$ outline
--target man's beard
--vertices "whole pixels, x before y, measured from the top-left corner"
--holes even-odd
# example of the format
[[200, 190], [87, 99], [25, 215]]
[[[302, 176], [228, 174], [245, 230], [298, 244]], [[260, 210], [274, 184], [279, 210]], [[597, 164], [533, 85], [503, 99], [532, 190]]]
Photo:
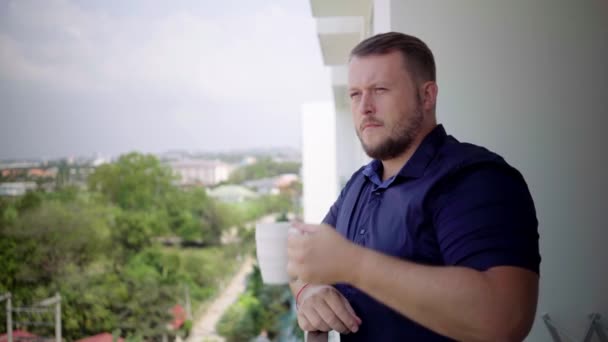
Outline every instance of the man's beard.
[[423, 117], [422, 109], [419, 102], [412, 114], [405, 122], [400, 122], [394, 126], [390, 133], [389, 137], [377, 145], [373, 147], [365, 144], [358, 130], [357, 131], [357, 135], [366, 154], [372, 159], [385, 160], [390, 160], [400, 155], [410, 148], [420, 131], [422, 125]]

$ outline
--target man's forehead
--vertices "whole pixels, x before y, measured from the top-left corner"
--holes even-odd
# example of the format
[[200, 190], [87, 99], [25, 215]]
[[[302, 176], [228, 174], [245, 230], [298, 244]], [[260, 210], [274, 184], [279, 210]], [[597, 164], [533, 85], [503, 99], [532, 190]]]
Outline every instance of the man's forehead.
[[349, 62], [349, 66], [355, 65], [368, 64], [388, 65], [393, 66], [399, 66], [404, 64], [403, 54], [398, 51], [393, 51], [385, 53], [375, 53], [362, 56], [352, 56]]
[[391, 53], [387, 54], [377, 54], [365, 56], [354, 56], [350, 61], [348, 65], [348, 79], [349, 85], [359, 83], [389, 82], [401, 77], [402, 73], [406, 73], [400, 54]]

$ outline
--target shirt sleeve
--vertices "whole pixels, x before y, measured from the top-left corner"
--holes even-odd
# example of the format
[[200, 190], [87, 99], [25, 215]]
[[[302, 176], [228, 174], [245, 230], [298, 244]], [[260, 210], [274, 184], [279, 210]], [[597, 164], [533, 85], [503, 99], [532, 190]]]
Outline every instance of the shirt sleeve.
[[538, 223], [533, 201], [527, 186], [519, 172], [507, 166], [485, 165], [477, 168], [467, 168], [450, 177], [437, 189], [433, 208], [433, 219], [439, 244], [445, 264], [470, 267], [482, 271], [495, 266], [513, 266], [520, 267], [539, 273], [540, 257], [538, 243]]

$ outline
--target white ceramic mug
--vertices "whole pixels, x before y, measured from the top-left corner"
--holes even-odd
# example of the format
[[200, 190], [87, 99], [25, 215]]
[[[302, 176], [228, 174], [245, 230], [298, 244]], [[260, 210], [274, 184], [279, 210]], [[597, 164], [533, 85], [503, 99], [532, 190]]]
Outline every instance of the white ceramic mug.
[[287, 273], [287, 239], [289, 234], [294, 232], [290, 222], [273, 222], [271, 223], [260, 223], [256, 224], [256, 230], [255, 234], [258, 263], [261, 271], [263, 282], [267, 284], [286, 284], [291, 280]]

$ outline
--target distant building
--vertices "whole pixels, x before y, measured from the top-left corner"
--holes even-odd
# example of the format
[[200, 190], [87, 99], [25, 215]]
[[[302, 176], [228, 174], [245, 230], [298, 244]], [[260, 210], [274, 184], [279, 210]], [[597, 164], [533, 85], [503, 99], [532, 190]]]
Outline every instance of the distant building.
[[0, 183], [0, 196], [19, 196], [24, 195], [28, 191], [35, 190], [37, 186], [35, 182], [8, 182], [6, 183]]
[[242, 185], [255, 190], [258, 194], [263, 195], [275, 195], [281, 193], [281, 191], [291, 186], [295, 182], [299, 181], [300, 177], [295, 174], [283, 174], [276, 177], [257, 179], [243, 182]]
[[43, 168], [32, 168], [27, 171], [28, 176], [32, 177], [45, 178], [53, 178], [56, 176], [57, 172], [57, 168], [41, 169]]
[[257, 162], [257, 158], [253, 156], [247, 156], [242, 160], [241, 165], [251, 165], [256, 163]]
[[97, 157], [91, 162], [92, 166], [97, 167], [104, 164], [109, 163], [109, 160], [106, 159], [101, 157]]
[[296, 174], [282, 174], [277, 177], [276, 181], [276, 185], [279, 189], [286, 188], [290, 186], [295, 182], [299, 181], [300, 177]]
[[27, 174], [27, 169], [17, 168], [10, 168], [1, 170], [2, 177], [19, 177], [23, 176]]
[[35, 167], [33, 168], [8, 168], [0, 170], [1, 177], [10, 178], [27, 178], [25, 177], [34, 178], [54, 178], [57, 174], [57, 167], [45, 168]]
[[275, 178], [264, 178], [260, 179], [257, 179], [243, 182], [242, 185], [251, 189], [255, 191], [259, 194], [262, 195], [275, 194], [279, 194], [280, 191], [276, 184], [278, 180]]
[[248, 200], [257, 198], [260, 195], [243, 186], [235, 185], [223, 185], [208, 191], [208, 195], [223, 202], [230, 203], [239, 203]]
[[228, 179], [229, 176], [233, 169], [231, 165], [225, 163], [217, 160], [200, 160], [193, 159], [189, 160], [182, 160], [170, 162], [169, 164], [175, 174], [180, 175], [180, 185], [197, 185], [212, 186]]

